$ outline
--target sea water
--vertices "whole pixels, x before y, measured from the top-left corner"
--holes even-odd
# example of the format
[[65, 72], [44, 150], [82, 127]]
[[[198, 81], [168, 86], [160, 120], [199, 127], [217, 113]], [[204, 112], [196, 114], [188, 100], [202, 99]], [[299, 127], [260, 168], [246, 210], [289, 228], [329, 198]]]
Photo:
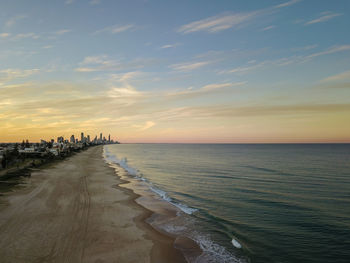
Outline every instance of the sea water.
[[104, 146], [106, 161], [118, 164], [132, 176], [160, 198], [178, 210], [177, 218], [162, 222], [161, 227], [170, 233], [184, 235], [196, 241], [205, 253], [196, 262], [287, 262], [350, 262], [350, 144], [344, 144], [125, 144]]

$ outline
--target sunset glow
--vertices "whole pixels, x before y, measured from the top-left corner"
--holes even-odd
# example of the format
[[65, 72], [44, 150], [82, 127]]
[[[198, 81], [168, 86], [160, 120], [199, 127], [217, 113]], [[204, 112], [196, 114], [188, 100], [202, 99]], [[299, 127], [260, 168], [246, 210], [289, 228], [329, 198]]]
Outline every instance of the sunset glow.
[[242, 1], [220, 1], [215, 5], [207, 5], [205, 1], [70, 1], [42, 1], [34, 7], [33, 1], [6, 1], [1, 2], [0, 31], [0, 142], [33, 141], [77, 134], [83, 131], [94, 136], [101, 132], [114, 135], [121, 142], [231, 143], [330, 142], [350, 142], [350, 70], [349, 1], [255, 1], [255, 5]]

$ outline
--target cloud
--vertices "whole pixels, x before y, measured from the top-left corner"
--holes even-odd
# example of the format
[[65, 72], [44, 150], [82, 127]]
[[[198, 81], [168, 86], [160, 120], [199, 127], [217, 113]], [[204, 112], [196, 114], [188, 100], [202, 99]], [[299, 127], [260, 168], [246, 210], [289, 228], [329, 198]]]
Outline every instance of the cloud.
[[136, 28], [136, 26], [132, 24], [128, 24], [126, 25], [116, 25], [107, 27], [102, 29], [95, 32], [94, 33], [94, 34], [105, 33], [116, 34], [132, 30]]
[[284, 3], [274, 6], [276, 8], [282, 8], [290, 6], [295, 4], [301, 1], [302, 0], [292, 0], [288, 1]]
[[28, 33], [23, 33], [17, 34], [11, 38], [11, 40], [16, 41], [28, 38], [35, 39], [39, 39], [40, 37], [40, 36], [32, 32]]
[[130, 61], [121, 61], [109, 58], [107, 55], [99, 55], [97, 56], [89, 56], [85, 57], [83, 61], [79, 63], [79, 67], [75, 68], [75, 71], [80, 72], [89, 72], [108, 71], [133, 70], [145, 67], [146, 65], [150, 65], [154, 64], [157, 60], [150, 58], [137, 58]]
[[318, 45], [316, 44], [312, 44], [314, 45], [309, 45], [301, 47], [291, 48], [291, 51], [304, 51], [313, 49], [318, 47]]
[[315, 19], [309, 21], [304, 24], [305, 25], [309, 25], [319, 23], [325, 22], [334, 18], [343, 15], [339, 13], [328, 12], [324, 12], [320, 14], [321, 16]]
[[248, 13], [241, 13], [225, 15], [219, 15], [200, 20], [186, 24], [180, 27], [177, 31], [181, 33], [186, 34], [194, 32], [203, 31], [213, 33], [228, 29], [237, 26], [254, 18], [258, 13], [256, 12], [252, 12]]
[[121, 98], [134, 97], [138, 97], [142, 95], [143, 94], [139, 92], [135, 89], [131, 87], [113, 87], [109, 90], [108, 95], [109, 97], [114, 98]]
[[169, 44], [161, 46], [161, 49], [165, 49], [174, 48], [180, 45], [177, 43], [173, 44]]
[[262, 29], [261, 30], [261, 31], [265, 31], [270, 30], [276, 27], [275, 25], [270, 25], [272, 26], [268, 26]]
[[108, 96], [112, 98], [129, 98], [128, 103], [133, 103], [134, 99], [138, 99], [144, 97], [144, 93], [136, 90], [132, 84], [131, 83], [136, 77], [141, 75], [143, 73], [139, 72], [126, 72], [128, 73], [116, 74], [111, 74], [108, 82], [110, 87], [109, 91], [107, 93]]
[[73, 30], [67, 29], [63, 29], [59, 30], [55, 32], [53, 33], [57, 35], [62, 35], [70, 32]]
[[287, 2], [274, 6], [267, 8], [249, 12], [241, 13], [227, 13], [209, 17], [204, 19], [199, 20], [183, 25], [179, 28], [178, 28], [177, 32], [185, 34], [202, 31], [213, 33], [219, 32], [225, 30], [235, 27], [242, 27], [258, 17], [276, 12], [280, 9], [284, 7], [290, 6], [300, 1], [301, 0], [292, 0]]
[[27, 69], [29, 70], [13, 69], [9, 68], [9, 69], [0, 70], [0, 83], [5, 83], [10, 81], [15, 80], [19, 78], [24, 78], [30, 76], [39, 72], [41, 70], [37, 69]]
[[50, 49], [54, 47], [53, 45], [47, 45], [42, 47], [44, 49]]
[[199, 68], [203, 67], [214, 62], [209, 61], [202, 61], [200, 62], [191, 62], [183, 63], [173, 64], [169, 66], [171, 68], [177, 71], [182, 71], [182, 72], [195, 70]]
[[222, 105], [201, 106], [183, 107], [168, 110], [163, 112], [157, 116], [157, 120], [172, 120], [172, 121], [184, 119], [201, 119], [224, 118], [249, 117], [274, 116], [308, 116], [318, 114], [333, 113], [346, 112], [350, 111], [350, 104], [292, 104], [290, 105], [260, 105], [244, 106]]
[[263, 67], [263, 66], [271, 63], [271, 61], [263, 61], [259, 63], [256, 63], [256, 61], [252, 61], [252, 63], [248, 63], [249, 65], [244, 66], [240, 66], [232, 69], [219, 71], [218, 74], [225, 74], [230, 73], [243, 74], [256, 69]]
[[216, 95], [218, 92], [231, 91], [228, 88], [243, 86], [247, 83], [245, 82], [231, 82], [227, 83], [219, 83], [209, 84], [202, 87], [198, 89], [189, 88], [189, 89], [173, 92], [167, 93], [166, 96], [169, 99], [173, 99], [171, 100], [178, 99], [188, 99], [211, 94], [215, 93]]
[[121, 64], [117, 62], [117, 61], [109, 59], [106, 55], [101, 55], [97, 56], [91, 56], [85, 57], [83, 61], [79, 63], [81, 67], [76, 68], [75, 71], [80, 72], [91, 72], [100, 71], [111, 70], [115, 69]]
[[[319, 52], [312, 53], [308, 55], [302, 55], [280, 58], [272, 60], [267, 60], [259, 62], [253, 61], [250, 63], [245, 64], [247, 65], [237, 67], [232, 69], [222, 70], [217, 73], [219, 74], [224, 74], [231, 73], [240, 74], [244, 74], [250, 71], [258, 69], [265, 69], [266, 67], [277, 66], [285, 66], [297, 63], [304, 63], [310, 61], [310, 60], [320, 56], [336, 53], [345, 51], [350, 50], [350, 45], [342, 45], [338, 46], [334, 46], [327, 49], [323, 51]], [[316, 44], [311, 46], [307, 46], [302, 48], [298, 48], [298, 50], [310, 50], [318, 46]]]
[[340, 45], [342, 46], [337, 45], [339, 46], [334, 46], [324, 51], [311, 54], [305, 57], [308, 59], [324, 55], [331, 54], [344, 51], [350, 50], [350, 45]]
[[25, 15], [17, 15], [13, 17], [12, 17], [6, 21], [5, 25], [6, 27], [10, 27], [14, 25], [19, 21], [24, 19], [28, 17]]
[[156, 123], [152, 121], [148, 121], [143, 125], [135, 125], [131, 126], [141, 131], [147, 130], [148, 129], [154, 126]]
[[[350, 81], [350, 70], [344, 72], [331, 76], [330, 76], [320, 81], [323, 82], [335, 82], [346, 81]], [[349, 85], [348, 82], [347, 85]]]
[[10, 36], [10, 33], [0, 33], [0, 38], [6, 38]]

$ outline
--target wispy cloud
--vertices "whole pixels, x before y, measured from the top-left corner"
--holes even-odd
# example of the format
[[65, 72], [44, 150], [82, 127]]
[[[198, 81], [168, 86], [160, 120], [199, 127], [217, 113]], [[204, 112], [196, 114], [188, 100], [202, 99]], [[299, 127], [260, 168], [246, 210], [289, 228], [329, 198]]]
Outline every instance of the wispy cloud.
[[14, 16], [7, 20], [5, 24], [6, 27], [10, 27], [14, 25], [19, 21], [24, 19], [28, 17], [25, 15], [17, 15], [15, 16]]
[[265, 31], [270, 30], [276, 27], [275, 25], [270, 25], [272, 26], [268, 26], [261, 29], [261, 31]]
[[285, 2], [275, 6], [273, 7], [277, 8], [282, 8], [290, 6], [295, 4], [301, 1], [302, 0], [292, 0]]
[[4, 83], [21, 78], [24, 78], [30, 76], [39, 72], [41, 70], [37, 69], [29, 69], [25, 70], [19, 69], [14, 69], [8, 68], [10, 69], [6, 69], [0, 70], [0, 83]]
[[317, 44], [313, 44], [313, 45], [302, 46], [302, 47], [291, 48], [291, 51], [304, 51], [313, 49], [318, 47], [318, 46]]
[[311, 54], [307, 56], [306, 55], [306, 59], [308, 59], [320, 56], [325, 55], [331, 54], [344, 51], [350, 50], [350, 45], [343, 45], [339, 46], [334, 46], [324, 51]]
[[14, 35], [11, 39], [12, 40], [16, 41], [29, 38], [34, 39], [38, 39], [41, 37], [38, 34], [31, 32], [27, 33], [22, 33]]
[[152, 121], [148, 121], [142, 125], [135, 125], [131, 126], [141, 131], [147, 130], [148, 129], [154, 126], [156, 123]]
[[134, 103], [134, 100], [144, 97], [144, 93], [139, 91], [131, 84], [133, 80], [139, 76], [143, 74], [142, 73], [137, 71], [132, 71], [134, 72], [130, 72], [118, 74], [111, 74], [109, 78], [108, 85], [110, 87], [108, 92], [107, 93], [110, 98], [123, 98], [125, 103], [126, 102], [131, 104]]
[[116, 34], [132, 30], [136, 29], [136, 26], [132, 24], [129, 24], [125, 25], [117, 25], [106, 27], [100, 30], [94, 32], [94, 34], [105, 33]]
[[280, 9], [295, 4], [301, 0], [292, 0], [287, 2], [274, 6], [267, 8], [249, 12], [237, 13], [227, 13], [209, 17], [207, 18], [196, 21], [183, 25], [179, 28], [178, 28], [177, 32], [185, 34], [202, 31], [213, 33], [219, 32], [225, 30], [235, 27], [241, 27], [247, 24], [258, 17], [264, 15], [276, 12]]
[[10, 35], [10, 33], [0, 33], [0, 38], [8, 38]]
[[[250, 63], [230, 69], [223, 70], [218, 72], [218, 74], [228, 74], [226, 73], [244, 74], [254, 70], [261, 69], [266, 69], [267, 67], [278, 66], [285, 66], [297, 63], [304, 63], [321, 56], [326, 55], [342, 52], [350, 50], [350, 45], [341, 45], [339, 46], [334, 46], [320, 52], [315, 52], [308, 55], [298, 55], [269, 60], [259, 61], [261, 62], [253, 61]], [[298, 50], [309, 50], [313, 49], [317, 47], [317, 45], [305, 46], [307, 47], [298, 48]]]
[[75, 71], [82, 72], [90, 72], [99, 71], [110, 70], [114, 69], [121, 64], [117, 62], [117, 61], [109, 59], [106, 55], [101, 55], [97, 56], [91, 56], [85, 57], [83, 61], [80, 63], [80, 67], [76, 68]]
[[309, 21], [304, 24], [305, 25], [309, 25], [319, 23], [325, 22], [334, 18], [343, 15], [339, 13], [335, 13], [327, 11], [328, 12], [324, 12], [319, 15], [321, 16], [317, 18]]
[[257, 12], [252, 12], [248, 13], [241, 13], [225, 15], [219, 15], [200, 20], [186, 24], [182, 26], [178, 29], [178, 32], [186, 34], [194, 32], [203, 31], [213, 33], [228, 29], [241, 24], [250, 20], [257, 15]]
[[183, 119], [184, 117], [197, 118], [205, 118], [222, 117], [226, 118], [243, 117], [270, 116], [284, 116], [288, 115], [293, 116], [299, 115], [298, 116], [314, 114], [318, 114], [344, 112], [350, 112], [350, 104], [301, 104], [279, 105], [263, 105], [258, 105], [246, 106], [224, 105], [198, 106], [177, 108], [163, 114], [165, 119]]
[[60, 29], [62, 30], [55, 31], [54, 34], [58, 35], [62, 35], [70, 32], [73, 30], [67, 29]]
[[134, 70], [142, 68], [148, 65], [154, 64], [156, 60], [151, 58], [137, 58], [130, 61], [118, 60], [113, 59], [105, 55], [100, 55], [96, 56], [89, 56], [85, 57], [83, 61], [79, 63], [79, 66], [74, 71], [81, 72], [88, 72], [107, 71]]
[[323, 82], [333, 82], [346, 81], [350, 81], [350, 70], [344, 72], [331, 76], [330, 76], [320, 81]]
[[161, 46], [161, 49], [165, 49], [174, 48], [180, 45], [179, 43], [174, 43], [176, 44], [169, 44]]
[[244, 86], [247, 82], [229, 82], [225, 83], [219, 83], [209, 84], [202, 87], [198, 89], [189, 88], [189, 89], [179, 91], [171, 92], [166, 94], [166, 97], [172, 99], [188, 99], [211, 94], [220, 92], [224, 92], [232, 90], [231, 88]]
[[185, 72], [186, 71], [190, 71], [195, 70], [210, 64], [214, 62], [211, 61], [202, 61], [198, 62], [190, 62], [174, 64], [170, 65], [169, 67], [177, 71], [181, 71]]

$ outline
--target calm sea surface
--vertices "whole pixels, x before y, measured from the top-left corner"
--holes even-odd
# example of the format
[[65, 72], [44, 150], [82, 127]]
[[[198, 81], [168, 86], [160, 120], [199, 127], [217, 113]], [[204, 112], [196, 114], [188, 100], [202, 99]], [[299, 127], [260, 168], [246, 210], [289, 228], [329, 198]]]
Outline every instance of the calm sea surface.
[[210, 145], [206, 144], [122, 144], [105, 146], [108, 156], [146, 184], [154, 192], [183, 211], [183, 227], [177, 221], [172, 228], [168, 226], [168, 230], [179, 231], [197, 241], [210, 256], [207, 260], [213, 262], [233, 262], [237, 261], [264, 262], [350, 262], [350, 144], [277, 144], [273, 145], [231, 144]]

